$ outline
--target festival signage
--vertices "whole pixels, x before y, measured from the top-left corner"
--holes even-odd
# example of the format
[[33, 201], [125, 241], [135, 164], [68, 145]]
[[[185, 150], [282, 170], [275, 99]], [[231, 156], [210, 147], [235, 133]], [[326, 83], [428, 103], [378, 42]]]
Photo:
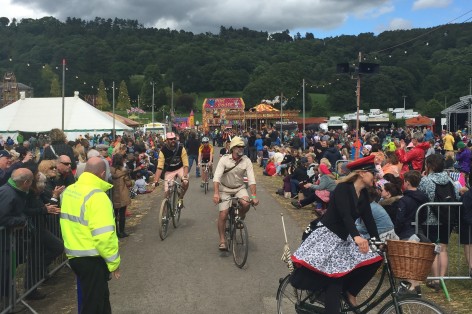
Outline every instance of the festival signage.
[[203, 107], [205, 109], [242, 109], [242, 110], [246, 107], [242, 98], [206, 98], [204, 102]]

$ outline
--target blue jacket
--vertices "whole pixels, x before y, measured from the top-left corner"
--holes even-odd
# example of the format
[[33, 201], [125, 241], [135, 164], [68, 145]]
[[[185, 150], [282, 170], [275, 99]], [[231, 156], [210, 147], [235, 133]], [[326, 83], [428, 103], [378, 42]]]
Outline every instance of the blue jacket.
[[[379, 234], [381, 234], [394, 229], [394, 225], [386, 211], [382, 206], [375, 202], [373, 202], [370, 204], [373, 217]], [[363, 221], [359, 218], [356, 222], [356, 226], [359, 232], [363, 238], [369, 239], [370, 236], [365, 225]]]

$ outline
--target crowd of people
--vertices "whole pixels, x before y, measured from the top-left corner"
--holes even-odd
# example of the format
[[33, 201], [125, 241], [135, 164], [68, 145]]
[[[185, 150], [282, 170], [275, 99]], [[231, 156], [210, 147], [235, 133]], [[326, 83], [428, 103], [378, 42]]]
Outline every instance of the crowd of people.
[[[417, 208], [426, 202], [437, 201], [437, 185], [449, 190], [453, 200], [462, 200], [464, 204], [460, 238], [472, 276], [472, 192], [468, 191], [472, 144], [466, 129], [451, 133], [434, 134], [430, 128], [390, 128], [359, 132], [331, 131], [280, 131], [274, 128], [265, 128], [260, 131], [233, 130], [200, 132], [185, 130], [177, 133], [169, 132], [164, 140], [160, 135], [139, 133], [114, 137], [110, 134], [94, 135], [85, 134], [74, 141], [67, 141], [66, 135], [60, 129], [53, 129], [49, 134], [19, 135], [16, 139], [0, 137], [0, 203], [12, 205], [0, 207], [0, 225], [7, 228], [33, 226], [31, 236], [38, 236], [41, 240], [40, 247], [45, 250], [44, 260], [27, 268], [32, 273], [45, 271], [54, 258], [65, 252], [68, 257], [75, 257], [77, 243], [61, 239], [50, 232], [46, 218], [61, 216], [61, 220], [76, 222], [71, 217], [83, 214], [74, 212], [64, 212], [60, 203], [65, 194], [73, 209], [75, 202], [74, 197], [81, 195], [94, 199], [93, 192], [82, 187], [95, 186], [112, 200], [112, 213], [101, 218], [104, 222], [114, 221], [112, 233], [110, 225], [99, 224], [97, 234], [107, 231], [104, 241], [118, 242], [116, 238], [127, 238], [126, 225], [127, 209], [134, 195], [152, 191], [162, 178], [169, 179], [177, 174], [183, 182], [183, 193], [179, 197], [179, 206], [183, 207], [183, 198], [195, 163], [195, 178], [203, 175], [201, 166], [213, 164], [214, 148], [220, 146], [220, 162], [215, 168], [213, 201], [221, 206], [218, 220], [219, 250], [225, 250], [224, 234], [224, 220], [227, 214], [227, 204], [219, 201], [226, 195], [235, 193], [243, 198], [241, 215], [245, 215], [249, 202], [258, 204], [253, 165], [260, 167], [263, 174], [280, 181], [279, 195], [292, 199], [292, 204], [296, 209], [309, 208], [318, 218], [317, 225], [294, 255], [294, 260], [301, 270], [301, 276], [292, 284], [304, 286], [307, 278], [315, 279], [313, 273], [319, 273], [320, 256], [312, 256], [309, 251], [326, 250], [326, 242], [338, 246], [350, 236], [350, 262], [322, 272], [326, 278], [318, 282], [328, 286], [332, 294], [337, 294], [342, 289], [347, 289], [350, 301], [354, 304], [356, 295], [375, 271], [379, 264], [377, 257], [366, 254], [366, 238], [373, 236], [383, 239], [411, 239], [416, 233], [412, 226]], [[439, 215], [431, 212], [422, 219], [426, 226], [440, 226], [426, 231], [431, 242], [441, 242], [441, 251], [433, 267], [433, 276], [445, 276], [448, 262], [447, 248], [450, 230]], [[114, 243], [106, 253], [111, 257], [101, 267], [119, 277], [119, 255]], [[363, 278], [347, 288], [339, 281], [326, 280], [339, 271], [346, 271], [353, 278]], [[418, 283], [410, 280], [405, 287], [406, 293], [421, 294]], [[84, 274], [91, 266], [74, 263], [73, 268], [77, 274]], [[29, 294], [27, 298], [38, 299], [45, 298], [37, 289]], [[350, 272], [359, 263], [372, 265], [355, 273]], [[427, 285], [439, 291], [439, 281], [430, 281]], [[251, 196], [246, 191], [243, 179], [247, 175]], [[2, 276], [2, 287], [7, 287], [8, 276]], [[352, 194], [353, 198], [337, 197], [342, 193]], [[320, 237], [326, 240], [322, 246], [319, 242]], [[83, 277], [89, 285], [94, 281]], [[77, 232], [84, 232], [79, 225]], [[330, 306], [336, 309], [335, 301]], [[2, 270], [9, 271], [4, 264]]]

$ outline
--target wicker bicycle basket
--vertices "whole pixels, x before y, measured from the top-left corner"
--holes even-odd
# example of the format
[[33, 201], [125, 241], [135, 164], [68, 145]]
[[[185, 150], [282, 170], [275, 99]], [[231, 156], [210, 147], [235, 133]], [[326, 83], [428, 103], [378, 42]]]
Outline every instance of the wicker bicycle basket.
[[435, 257], [434, 248], [434, 244], [430, 243], [424, 243], [409, 241], [387, 240], [387, 254], [394, 276], [398, 278], [422, 281], [426, 280]]

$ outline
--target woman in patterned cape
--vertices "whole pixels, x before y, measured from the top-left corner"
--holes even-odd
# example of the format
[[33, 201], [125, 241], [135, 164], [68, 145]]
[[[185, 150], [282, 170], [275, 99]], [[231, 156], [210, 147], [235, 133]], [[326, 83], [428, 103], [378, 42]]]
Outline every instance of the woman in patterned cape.
[[299, 289], [314, 290], [324, 289], [326, 293], [325, 308], [327, 313], [340, 313], [340, 294], [345, 291], [351, 304], [356, 305], [356, 296], [375, 274], [383, 259], [376, 253], [369, 252], [368, 241], [360, 236], [355, 224], [356, 218], [362, 218], [370, 235], [379, 239], [378, 232], [371, 211], [368, 193], [366, 187], [374, 185], [375, 164], [373, 155], [349, 163], [347, 167], [351, 172], [348, 176], [344, 177], [336, 187], [332, 196], [325, 215], [317, 222], [314, 229], [292, 256], [293, 261], [297, 268], [291, 278], [291, 282], [294, 287]]

